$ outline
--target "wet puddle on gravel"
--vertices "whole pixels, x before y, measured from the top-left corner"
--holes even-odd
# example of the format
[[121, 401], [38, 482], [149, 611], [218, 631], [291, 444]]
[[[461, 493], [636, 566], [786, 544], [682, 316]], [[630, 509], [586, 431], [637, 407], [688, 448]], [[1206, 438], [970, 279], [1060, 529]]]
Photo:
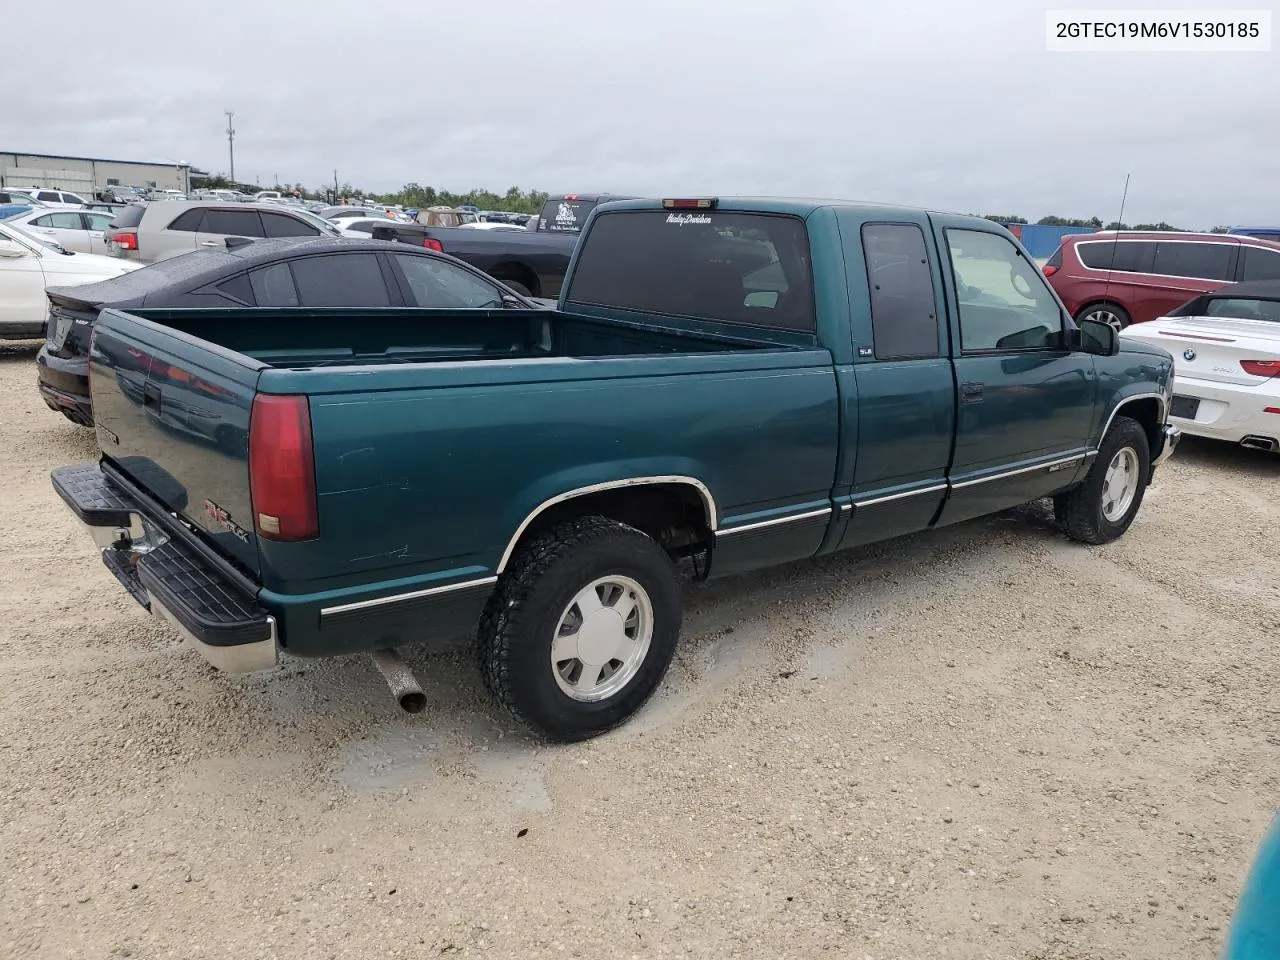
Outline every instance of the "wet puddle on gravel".
[[346, 746], [336, 772], [337, 779], [353, 789], [375, 791], [420, 786], [442, 777], [445, 769], [461, 766], [470, 767], [478, 781], [489, 790], [505, 795], [513, 807], [530, 812], [547, 812], [553, 806], [546, 780], [551, 757], [529, 740], [519, 736], [497, 736], [491, 728], [467, 731], [413, 728], [386, 729]]

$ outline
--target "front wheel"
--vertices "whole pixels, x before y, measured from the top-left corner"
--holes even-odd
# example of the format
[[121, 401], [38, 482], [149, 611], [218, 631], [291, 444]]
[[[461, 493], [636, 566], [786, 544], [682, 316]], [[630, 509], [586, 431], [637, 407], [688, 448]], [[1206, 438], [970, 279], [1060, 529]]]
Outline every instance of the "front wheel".
[[674, 566], [664, 550], [647, 535], [631, 527], [599, 516], [567, 522], [538, 537], [519, 552], [492, 596], [480, 626], [478, 644], [480, 667], [487, 686], [512, 715], [555, 741], [570, 742], [595, 737], [629, 718], [649, 697], [661, 681], [674, 654], [681, 621], [680, 589]]
[[1054, 498], [1055, 513], [1072, 539], [1095, 545], [1108, 543], [1123, 535], [1132, 523], [1141, 505], [1151, 474], [1149, 443], [1145, 430], [1138, 422], [1128, 417], [1117, 416], [1105, 437], [1086, 477], [1080, 487]]

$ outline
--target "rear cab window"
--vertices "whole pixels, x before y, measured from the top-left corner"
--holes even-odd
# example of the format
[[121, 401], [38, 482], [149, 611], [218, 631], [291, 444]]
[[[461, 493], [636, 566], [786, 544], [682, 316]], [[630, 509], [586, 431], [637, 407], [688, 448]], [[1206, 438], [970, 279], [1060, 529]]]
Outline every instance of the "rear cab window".
[[812, 333], [816, 330], [809, 245], [805, 222], [794, 216], [715, 210], [661, 210], [616, 211], [598, 216], [581, 247], [565, 302], [583, 306], [602, 306], [659, 315], [726, 322]]
[[940, 328], [936, 318], [935, 290], [923, 230], [915, 223], [865, 223], [861, 229], [863, 252], [869, 285], [874, 355], [879, 360], [921, 359], [938, 357], [941, 352]]
[[571, 195], [564, 197], [553, 197], [546, 202], [539, 218], [539, 230], [554, 233], [579, 234], [587, 218], [599, 201], [593, 200], [583, 200]]

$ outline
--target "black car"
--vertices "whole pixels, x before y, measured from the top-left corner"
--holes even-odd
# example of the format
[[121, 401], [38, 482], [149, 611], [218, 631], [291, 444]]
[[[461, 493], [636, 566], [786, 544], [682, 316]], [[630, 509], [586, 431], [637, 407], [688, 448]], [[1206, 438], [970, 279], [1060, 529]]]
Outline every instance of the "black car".
[[535, 309], [539, 306], [470, 265], [431, 249], [355, 239], [299, 238], [248, 240], [236, 238], [221, 246], [166, 259], [107, 281], [77, 286], [49, 287], [45, 342], [37, 357], [39, 389], [47, 405], [80, 425], [93, 426], [87, 360], [92, 325], [102, 309], [217, 307], [390, 307]]
[[388, 240], [436, 250], [460, 259], [482, 270], [524, 296], [550, 298], [557, 297], [577, 240], [576, 236], [535, 235], [514, 225], [493, 229], [475, 229], [468, 227], [435, 227], [380, 218], [376, 220], [367, 219], [345, 224], [343, 230], [365, 233], [376, 239]]

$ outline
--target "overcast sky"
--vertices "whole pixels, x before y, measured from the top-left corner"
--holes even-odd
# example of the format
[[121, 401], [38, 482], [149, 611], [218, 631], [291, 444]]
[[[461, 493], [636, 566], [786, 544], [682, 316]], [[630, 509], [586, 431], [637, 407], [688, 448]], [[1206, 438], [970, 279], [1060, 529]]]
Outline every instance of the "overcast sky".
[[[134, 0], [52, 0], [6, 17], [13, 34], [41, 40], [8, 43], [0, 67], [6, 93], [0, 149], [139, 160], [169, 158], [221, 173], [228, 169], [224, 109], [235, 110], [237, 177], [320, 185], [333, 177], [372, 190], [392, 190], [409, 181], [460, 191], [473, 187], [678, 194], [790, 194], [904, 202], [963, 212], [1115, 218], [1126, 172], [1133, 174], [1125, 219], [1193, 226], [1280, 222], [1280, 54], [1070, 54], [1045, 52], [1045, 9], [1105, 5], [1025, 0], [470, 0], [466, 5], [427, 0], [226, 0], [216, 5]], [[1232, 10], [1250, 2], [1178, 4]], [[61, 24], [57, 41], [40, 27]]]

